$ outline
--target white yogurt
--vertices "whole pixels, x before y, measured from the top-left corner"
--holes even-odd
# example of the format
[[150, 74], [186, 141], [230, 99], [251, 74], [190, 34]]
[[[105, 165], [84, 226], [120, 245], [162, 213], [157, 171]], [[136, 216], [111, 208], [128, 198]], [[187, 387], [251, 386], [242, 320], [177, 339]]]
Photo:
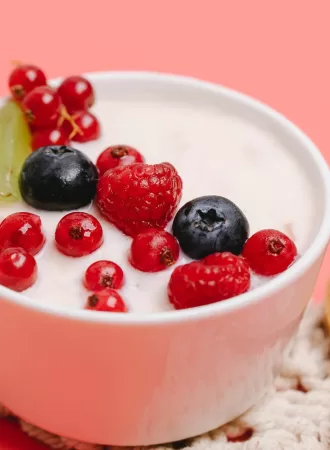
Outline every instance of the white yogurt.
[[[93, 110], [102, 123], [102, 138], [87, 144], [74, 144], [73, 146], [83, 151], [95, 162], [99, 154], [109, 145], [124, 144], [136, 147], [144, 156], [147, 163], [170, 162], [175, 166], [183, 180], [183, 196], [181, 204], [201, 195], [219, 195], [229, 198], [242, 209], [249, 221], [251, 234], [263, 228], [274, 228], [282, 231], [294, 238], [299, 254], [303, 253], [311, 240], [313, 212], [312, 188], [302, 168], [273, 135], [238, 117], [226, 115], [220, 110], [201, 105], [198, 109], [181, 103], [148, 101], [130, 101], [98, 102]], [[54, 234], [57, 223], [66, 213], [36, 211], [22, 203], [0, 208], [1, 220], [13, 212], [25, 210], [40, 214], [48, 244], [37, 257], [39, 273], [37, 283], [23, 294], [39, 302], [74, 308], [84, 308], [88, 294], [82, 284], [83, 273], [91, 263], [101, 259], [108, 259], [120, 265], [125, 273], [125, 284], [120, 292], [130, 310], [139, 313], [160, 311], [172, 309], [168, 301], [166, 291], [172, 268], [156, 274], [146, 274], [133, 269], [128, 262], [127, 255], [131, 240], [101, 217], [105, 239], [102, 247], [91, 255], [80, 258], [70, 258], [59, 253], [54, 245]], [[182, 253], [177, 265], [189, 261]], [[100, 218], [96, 209], [91, 207], [85, 209]], [[267, 281], [253, 278], [253, 286]]]

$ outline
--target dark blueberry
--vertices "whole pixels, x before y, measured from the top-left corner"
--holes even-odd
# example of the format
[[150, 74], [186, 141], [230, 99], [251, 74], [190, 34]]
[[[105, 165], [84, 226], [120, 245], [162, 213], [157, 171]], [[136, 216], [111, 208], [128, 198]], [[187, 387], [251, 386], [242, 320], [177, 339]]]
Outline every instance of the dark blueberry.
[[96, 189], [98, 180], [98, 172], [96, 166], [81, 151], [65, 146], [48, 146], [40, 148], [29, 156], [26, 160], [20, 173], [19, 184], [21, 195], [24, 201], [35, 208], [43, 210], [56, 211], [64, 211], [77, 209], [87, 205], [92, 201], [96, 193]]
[[203, 196], [190, 201], [180, 208], [175, 217], [173, 224], [173, 234], [177, 238], [184, 253], [194, 259], [200, 259], [216, 252], [230, 252], [236, 255], [240, 254], [242, 250], [249, 233], [249, 224], [243, 212], [232, 202], [226, 198], [218, 196]]

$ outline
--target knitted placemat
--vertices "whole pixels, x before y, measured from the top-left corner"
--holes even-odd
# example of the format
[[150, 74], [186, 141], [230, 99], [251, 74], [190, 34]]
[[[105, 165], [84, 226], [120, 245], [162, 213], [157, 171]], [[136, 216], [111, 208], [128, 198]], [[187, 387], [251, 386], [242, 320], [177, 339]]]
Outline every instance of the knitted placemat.
[[[323, 308], [313, 306], [308, 309], [302, 322], [297, 336], [289, 346], [284, 356], [281, 371], [274, 384], [273, 390], [263, 402], [232, 423], [206, 434], [192, 439], [150, 448], [161, 450], [177, 450], [187, 448], [194, 450], [321, 450], [330, 449], [330, 362], [329, 358], [330, 342], [323, 319], [324, 313]], [[18, 419], [21, 428], [31, 436], [47, 444], [54, 449], [100, 450], [108, 448], [100, 445], [87, 444], [48, 433], [24, 421]], [[10, 415], [9, 411], [0, 406], [0, 415]]]

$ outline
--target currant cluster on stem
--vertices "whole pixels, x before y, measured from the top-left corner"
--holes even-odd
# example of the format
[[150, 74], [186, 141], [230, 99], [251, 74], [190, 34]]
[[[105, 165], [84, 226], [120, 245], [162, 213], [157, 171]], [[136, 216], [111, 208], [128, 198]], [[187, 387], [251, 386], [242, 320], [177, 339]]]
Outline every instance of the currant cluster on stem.
[[32, 150], [36, 150], [41, 147], [51, 145], [68, 145], [70, 141], [85, 142], [98, 139], [101, 131], [99, 121], [89, 110], [94, 104], [95, 100], [94, 90], [89, 80], [81, 76], [72, 76], [65, 78], [57, 89], [47, 85], [47, 78], [42, 68], [29, 64], [18, 64], [12, 71], [7, 82], [13, 99], [21, 105], [32, 134]]

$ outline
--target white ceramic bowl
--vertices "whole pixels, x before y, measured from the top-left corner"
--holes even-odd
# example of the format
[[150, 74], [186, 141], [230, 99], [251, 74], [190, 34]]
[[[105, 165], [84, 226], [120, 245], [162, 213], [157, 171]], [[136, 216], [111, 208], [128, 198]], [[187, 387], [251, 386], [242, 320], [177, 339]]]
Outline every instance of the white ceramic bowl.
[[305, 254], [288, 270], [263, 286], [231, 300], [194, 309], [145, 315], [121, 315], [59, 309], [52, 306], [37, 304], [10, 290], [0, 287], [0, 401], [16, 414], [38, 426], [55, 433], [89, 442], [117, 445], [146, 445], [179, 440], [211, 430], [241, 414], [257, 402], [269, 389], [277, 369], [283, 349], [296, 331], [312, 292], [329, 239], [330, 229], [329, 172], [326, 163], [311, 141], [290, 122], [269, 108], [245, 96], [222, 87], [188, 78], [147, 73], [101, 73], [88, 75], [96, 87], [98, 96], [110, 99], [124, 91], [134, 96], [142, 88], [152, 96], [160, 92], [173, 98], [201, 100], [251, 119], [258, 125], [269, 128], [300, 161], [315, 188], [316, 215], [314, 219], [314, 236]]

